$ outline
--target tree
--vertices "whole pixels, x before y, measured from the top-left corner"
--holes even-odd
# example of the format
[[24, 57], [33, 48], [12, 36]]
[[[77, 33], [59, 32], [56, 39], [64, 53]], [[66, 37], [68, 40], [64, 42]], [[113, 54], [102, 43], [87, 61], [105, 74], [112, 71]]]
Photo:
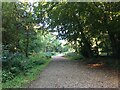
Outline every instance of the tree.
[[[42, 7], [43, 13], [44, 18], [42, 19], [43, 23], [47, 25], [49, 29], [49, 31], [58, 31], [59, 35], [58, 34], [59, 38], [66, 39], [70, 42], [72, 42], [76, 43], [76, 50], [82, 51], [85, 56], [90, 57], [91, 57], [96, 54], [98, 56], [100, 52], [102, 53], [103, 51], [107, 53], [107, 55], [111, 54], [110, 51], [112, 48], [112, 53], [114, 57], [119, 56], [118, 54], [119, 50], [120, 43], [119, 42], [119, 37], [118, 33], [120, 32], [119, 29], [119, 1], [117, 4], [116, 2], [110, 3], [104, 2], [82, 3], [78, 3], [74, 2], [75, 3], [66, 2], [54, 3], [56, 2], [52, 3], [44, 3], [44, 5], [39, 6], [36, 8]], [[78, 47], [78, 45], [81, 50], [77, 49]], [[101, 51], [98, 50], [102, 49], [101, 50]]]

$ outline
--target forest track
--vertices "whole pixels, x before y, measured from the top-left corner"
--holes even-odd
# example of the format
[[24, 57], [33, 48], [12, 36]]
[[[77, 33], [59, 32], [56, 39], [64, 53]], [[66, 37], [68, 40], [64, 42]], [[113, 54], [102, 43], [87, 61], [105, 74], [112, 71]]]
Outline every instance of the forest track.
[[76, 61], [69, 60], [61, 56], [55, 56], [54, 55], [53, 60], [43, 71], [40, 75], [39, 78], [31, 83], [28, 87], [29, 88], [118, 88], [118, 75], [117, 70], [110, 70], [102, 68], [91, 68], [88, 66], [84, 64], [79, 61], [76, 60]]

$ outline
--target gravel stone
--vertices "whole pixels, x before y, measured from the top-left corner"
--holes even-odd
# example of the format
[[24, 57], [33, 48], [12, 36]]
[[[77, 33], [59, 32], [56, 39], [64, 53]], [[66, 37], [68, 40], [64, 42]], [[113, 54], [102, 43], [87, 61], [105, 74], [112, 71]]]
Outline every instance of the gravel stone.
[[54, 55], [53, 60], [44, 70], [40, 75], [38, 79], [32, 82], [28, 86], [28, 88], [118, 88], [118, 75], [117, 70], [110, 70], [102, 68], [91, 68], [79, 61], [72, 61], [65, 58], [61, 56], [55, 56]]

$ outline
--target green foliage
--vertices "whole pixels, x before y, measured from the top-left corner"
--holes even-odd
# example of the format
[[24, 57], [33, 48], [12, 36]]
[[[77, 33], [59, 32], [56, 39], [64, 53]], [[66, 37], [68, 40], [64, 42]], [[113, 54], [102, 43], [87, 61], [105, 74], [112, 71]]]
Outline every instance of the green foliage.
[[51, 52], [46, 52], [46, 56], [47, 58], [51, 58], [52, 54]]
[[36, 77], [37, 79], [39, 75], [42, 70], [49, 64], [51, 60], [50, 59], [46, 59], [48, 60], [45, 60], [45, 63], [41, 65], [37, 65], [30, 69], [29, 70], [29, 71], [25, 73], [25, 75], [21, 73], [22, 74], [17, 75], [16, 77], [11, 80], [8, 81], [4, 83], [2, 83], [2, 87], [3, 89], [6, 88], [19, 88], [23, 87], [23, 89], [26, 85], [27, 84], [36, 79]]
[[11, 80], [15, 77], [15, 75], [9, 71], [2, 70], [2, 82], [5, 82]]
[[[31, 3], [11, 2], [12, 3], [7, 2], [3, 2], [2, 5], [2, 42], [3, 54], [2, 58], [3, 66], [3, 71], [2, 75], [4, 83], [9, 81], [10, 80], [11, 80], [21, 73], [25, 75], [31, 69], [35, 67], [40, 65], [44, 65], [47, 59], [49, 59], [54, 53], [55, 52], [59, 53], [68, 51], [71, 46], [75, 51], [77, 53], [70, 53], [66, 54], [73, 59], [80, 59], [84, 57], [90, 57], [102, 55], [104, 52], [108, 56], [113, 56], [117, 58], [119, 58], [120, 48], [120, 27], [119, 29], [120, 23], [120, 5], [119, 7], [120, 2], [93, 2], [89, 3], [87, 2], [81, 3], [73, 2], [75, 3], [67, 2], [54, 2], [50, 3], [40, 2], [41, 3], [36, 2], [32, 4]], [[66, 39], [70, 44], [70, 46], [64, 45], [63, 47], [62, 44], [56, 39]], [[54, 35], [53, 36], [53, 32], [58, 32], [58, 36]], [[112, 61], [111, 60], [108, 64], [112, 63]]]
[[[46, 21], [48, 22], [44, 22], [48, 24], [48, 27], [51, 29], [48, 31], [53, 31], [58, 32], [59, 39], [60, 38], [65, 39], [69, 41], [77, 52], [81, 52], [82, 50], [82, 54], [86, 57], [91, 57], [100, 55], [100, 53], [104, 51], [106, 52], [108, 56], [113, 56], [118, 58], [119, 56], [118, 54], [120, 50], [120, 41], [119, 43], [120, 37], [120, 32], [119, 25], [119, 21], [120, 11], [119, 6], [120, 2], [93, 2], [89, 3], [87, 2], [81, 3], [73, 2], [75, 3], [68, 2], [56, 3], [58, 2], [54, 2], [52, 3], [45, 3], [44, 5], [40, 4], [41, 5], [36, 8], [37, 10], [40, 6], [47, 7], [42, 9], [44, 10], [44, 11], [46, 16], [41, 20]], [[101, 51], [98, 50], [101, 49]], [[108, 53], [111, 52], [113, 53]]]
[[[57, 52], [61, 52], [62, 47], [60, 42], [56, 38], [56, 36], [50, 33], [40, 26], [40, 28], [36, 28], [34, 27], [39, 27], [37, 19], [38, 19], [36, 15], [37, 15], [36, 10], [34, 4], [28, 3], [14, 2], [8, 3], [10, 2], [3, 2], [2, 5], [2, 40], [3, 38], [2, 47], [3, 51], [2, 58], [2, 68], [3, 66], [2, 79], [3, 85], [9, 85], [11, 86], [16, 84], [14, 81], [12, 85], [10, 85], [10, 82], [16, 78], [21, 81], [16, 81], [21, 83], [22, 82], [21, 80], [17, 78], [20, 74], [22, 76], [20, 77], [27, 76], [28, 74], [30, 75], [31, 68], [32, 70], [33, 68], [36, 73], [37, 72], [39, 66], [44, 66], [48, 61], [51, 57], [53, 55]], [[34, 69], [36, 67], [37, 70]], [[35, 74], [33, 73], [32, 73], [33, 75]]]
[[81, 54], [78, 54], [74, 52], [69, 52], [64, 55], [69, 58], [71, 59], [69, 60], [80, 60], [84, 58]]
[[22, 73], [23, 74], [27, 74], [25, 73], [29, 72], [30, 69], [36, 66], [41, 65], [47, 62], [45, 61], [51, 57], [48, 58], [46, 55], [47, 54], [45, 54], [41, 52], [42, 53], [36, 53], [35, 55], [31, 55], [29, 58], [23, 57], [18, 57], [18, 56], [13, 58], [12, 60], [4, 61], [3, 64], [4, 67], [3, 68], [2, 78], [3, 76], [2, 82], [4, 83], [8, 81], [14, 79], [12, 78], [16, 78], [14, 77]]

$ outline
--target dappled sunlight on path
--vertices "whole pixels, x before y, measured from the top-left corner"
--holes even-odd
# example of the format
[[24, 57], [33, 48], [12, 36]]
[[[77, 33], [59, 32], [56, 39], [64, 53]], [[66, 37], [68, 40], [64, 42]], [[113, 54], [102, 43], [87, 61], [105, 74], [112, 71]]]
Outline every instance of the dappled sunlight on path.
[[53, 60], [48, 66], [40, 75], [38, 79], [30, 84], [29, 87], [30, 88], [117, 88], [118, 86], [118, 76], [117, 71], [115, 72], [109, 70], [99, 69], [91, 68], [84, 64], [79, 61], [72, 61], [67, 59], [67, 58], [60, 56], [52, 56]]
[[65, 60], [69, 61], [67, 58], [60, 56], [53, 56], [52, 59], [53, 57], [53, 61], [67, 61]]

